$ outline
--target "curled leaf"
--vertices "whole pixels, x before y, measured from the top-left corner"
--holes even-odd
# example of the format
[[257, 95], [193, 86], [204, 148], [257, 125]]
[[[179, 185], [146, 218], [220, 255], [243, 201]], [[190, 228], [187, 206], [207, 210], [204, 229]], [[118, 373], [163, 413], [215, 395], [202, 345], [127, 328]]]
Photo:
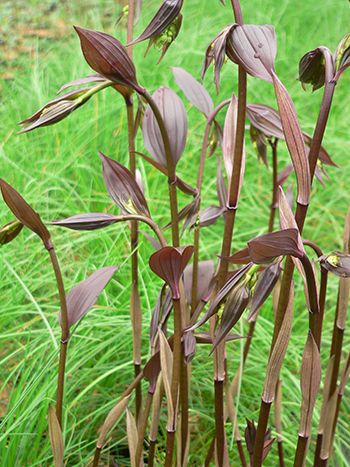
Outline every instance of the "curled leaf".
[[19, 235], [19, 234], [23, 228], [23, 224], [19, 221], [17, 219], [6, 224], [1, 228], [0, 229], [0, 246], [1, 246], [10, 242]]

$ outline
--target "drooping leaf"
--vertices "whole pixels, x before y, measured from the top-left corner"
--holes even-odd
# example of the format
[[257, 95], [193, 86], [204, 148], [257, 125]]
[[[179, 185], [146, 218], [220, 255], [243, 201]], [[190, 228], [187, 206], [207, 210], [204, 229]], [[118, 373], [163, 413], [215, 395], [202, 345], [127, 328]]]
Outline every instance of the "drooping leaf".
[[177, 16], [182, 8], [183, 0], [164, 0], [160, 7], [151, 21], [142, 34], [126, 46], [133, 45], [140, 42], [151, 38], [157, 36], [163, 32], [174, 20]]
[[293, 103], [286, 89], [278, 78], [274, 71], [272, 74], [276, 97], [283, 127], [286, 142], [294, 167], [296, 175], [298, 192], [297, 197], [297, 202], [302, 205], [308, 205], [309, 203], [311, 188], [311, 180], [310, 176], [309, 163], [304, 141], [299, 122]]
[[52, 449], [54, 461], [54, 467], [62, 467], [63, 465], [64, 449], [64, 445], [62, 433], [60, 425], [54, 408], [49, 403], [49, 433], [50, 441]]
[[65, 219], [56, 220], [52, 222], [46, 223], [49, 225], [55, 225], [64, 227], [69, 228], [73, 230], [77, 230], [88, 231], [96, 230], [107, 227], [111, 225], [116, 222], [120, 221], [120, 217], [111, 215], [107, 213], [84, 213], [69, 217]]
[[226, 262], [233, 264], [247, 264], [251, 262], [252, 261], [250, 256], [248, 247], [247, 247], [241, 250], [228, 257], [222, 256], [217, 256], [221, 259]]
[[157, 240], [151, 235], [145, 232], [141, 231], [138, 232], [142, 234], [149, 240], [149, 241], [154, 248], [156, 250], [158, 250], [162, 247], [159, 241]]
[[[169, 140], [174, 165], [175, 167], [184, 151], [186, 145], [188, 124], [186, 111], [182, 102], [175, 92], [165, 86], [161, 86], [155, 92], [152, 97], [156, 104], [163, 119]], [[145, 111], [142, 128], [144, 144], [147, 150], [156, 161], [167, 168], [167, 163], [164, 145], [158, 123], [149, 104], [148, 104]]]
[[117, 422], [123, 413], [125, 409], [127, 402], [131, 396], [129, 395], [119, 401], [111, 410], [107, 416], [104, 422], [100, 431], [98, 440], [96, 445], [98, 449], [102, 449], [103, 447], [108, 433], [113, 427]]
[[248, 242], [249, 255], [250, 255], [252, 261], [256, 264], [262, 264], [267, 263], [279, 256], [289, 255], [300, 258], [304, 255], [304, 249], [299, 249], [298, 240], [300, 235], [298, 229], [293, 228], [289, 228], [256, 237]]
[[245, 24], [234, 28], [229, 36], [227, 46], [228, 55], [233, 57], [234, 61], [243, 66], [247, 73], [254, 77], [262, 79], [273, 84], [272, 77], [272, 73], [274, 69], [274, 64], [277, 48], [276, 36], [273, 26], [269, 25], [261, 25], [261, 26]]
[[251, 307], [247, 319], [248, 321], [253, 316], [264, 303], [268, 297], [275, 286], [280, 276], [281, 262], [278, 260], [268, 266], [259, 278], [254, 288], [254, 292]]
[[299, 431], [299, 435], [306, 438], [310, 436], [313, 411], [321, 380], [321, 363], [319, 350], [310, 330], [309, 331], [304, 350], [300, 371], [300, 383], [302, 398]]
[[118, 162], [109, 158], [99, 151], [99, 152], [103, 167], [103, 176], [105, 185], [108, 192], [112, 199], [122, 211], [130, 214], [134, 214], [136, 213], [147, 217], [151, 217], [146, 200], [132, 173], [128, 169]]
[[[212, 259], [207, 261], [202, 261], [198, 262], [197, 294], [196, 297], [197, 302], [201, 300], [203, 296], [207, 293], [213, 276], [214, 262]], [[193, 264], [189, 264], [185, 269], [183, 278], [187, 303], [191, 305], [192, 293], [193, 271]]]
[[23, 228], [23, 224], [18, 220], [14, 220], [6, 224], [1, 228], [0, 229], [0, 246], [1, 246], [10, 242], [16, 238], [19, 234]]
[[[73, 287], [68, 293], [66, 297], [68, 321], [68, 330], [85, 315], [95, 303], [114, 273], [118, 266], [108, 266], [97, 270], [90, 275], [87, 279]], [[59, 322], [62, 326], [61, 317], [61, 309], [59, 315]]]
[[50, 234], [40, 217], [14, 188], [2, 179], [0, 177], [0, 185], [3, 199], [14, 215], [20, 222], [39, 236], [48, 250], [52, 248], [52, 244], [50, 238]]
[[149, 260], [149, 264], [152, 271], [166, 282], [170, 286], [172, 293], [172, 299], [180, 299], [179, 281], [183, 272], [193, 253], [194, 247], [192, 246], [187, 246], [176, 248], [168, 246], [159, 250], [152, 255]]
[[180, 88], [184, 93], [187, 99], [199, 110], [207, 117], [213, 112], [214, 106], [213, 102], [207, 90], [189, 73], [185, 70], [181, 68], [177, 67], [171, 67], [173, 71], [174, 77], [176, 82]]
[[81, 42], [81, 46], [85, 59], [91, 68], [113, 82], [119, 85], [126, 86], [135, 90], [142, 95], [145, 89], [138, 84], [136, 77], [136, 72], [135, 67], [132, 61], [129, 57], [125, 48], [119, 41], [112, 36], [98, 31], [75, 27], [75, 29], [79, 36]]
[[212, 354], [217, 347], [223, 340], [229, 332], [238, 321], [242, 315], [248, 304], [250, 296], [250, 290], [248, 286], [238, 284], [230, 293], [227, 298], [222, 314], [220, 324], [217, 331], [210, 354]]
[[322, 87], [325, 83], [325, 55], [327, 54], [329, 58], [331, 64], [333, 67], [332, 55], [328, 48], [324, 47], [317, 47], [317, 48], [305, 54], [301, 59], [299, 63], [299, 75], [298, 80], [302, 83], [304, 90], [305, 88], [304, 83], [308, 84], [312, 84], [312, 90], [314, 91]]
[[281, 120], [279, 112], [271, 107], [263, 104], [247, 104], [246, 110], [247, 116], [251, 124], [265, 135], [268, 137], [274, 137], [280, 139], [284, 139], [284, 134]]

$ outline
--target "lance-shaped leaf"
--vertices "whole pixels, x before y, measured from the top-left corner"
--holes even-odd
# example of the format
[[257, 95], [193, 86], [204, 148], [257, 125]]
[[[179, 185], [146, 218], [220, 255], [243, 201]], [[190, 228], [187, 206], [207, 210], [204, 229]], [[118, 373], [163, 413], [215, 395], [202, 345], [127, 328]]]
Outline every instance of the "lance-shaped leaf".
[[272, 73], [275, 92], [284, 132], [286, 142], [294, 167], [296, 175], [298, 192], [297, 197], [297, 202], [302, 205], [308, 205], [309, 203], [311, 187], [311, 180], [310, 176], [309, 163], [304, 141], [299, 122], [293, 103], [286, 89], [278, 78], [276, 74]]
[[143, 461], [138, 466], [136, 463], [136, 453], [138, 442], [138, 432], [135, 419], [127, 405], [126, 408], [126, 418], [127, 434], [128, 444], [130, 456], [130, 467], [143, 467]]
[[[202, 261], [198, 262], [197, 292], [196, 298], [197, 302], [201, 300], [206, 294], [209, 289], [213, 276], [214, 262], [212, 259], [207, 261]], [[185, 296], [188, 304], [192, 303], [191, 302], [192, 296], [193, 272], [193, 264], [189, 264], [185, 269], [183, 278], [185, 291]]]
[[335, 251], [328, 255], [323, 255], [318, 258], [317, 261], [320, 262], [324, 269], [338, 276], [346, 278], [350, 278], [350, 255], [339, 251]]
[[217, 165], [218, 163], [217, 172], [217, 176], [216, 185], [218, 198], [220, 207], [226, 207], [227, 205], [228, 196], [226, 184], [222, 173], [221, 166], [221, 161], [218, 155], [217, 156]]
[[1, 246], [10, 242], [19, 235], [19, 234], [23, 228], [23, 224], [19, 221], [17, 219], [6, 224], [1, 228], [0, 229], [0, 246]]
[[300, 383], [302, 396], [301, 411], [299, 430], [299, 434], [301, 437], [308, 438], [311, 433], [311, 425], [314, 406], [321, 380], [321, 363], [319, 350], [310, 330], [309, 331], [303, 355], [300, 371]]
[[218, 311], [218, 308], [221, 304], [227, 297], [231, 291], [245, 275], [249, 270], [252, 265], [251, 261], [250, 263], [240, 269], [235, 271], [234, 274], [225, 284], [219, 291], [215, 298], [210, 305], [208, 309], [204, 315], [197, 323], [186, 330], [187, 332], [192, 331], [196, 329], [206, 322], [212, 315]]
[[[118, 266], [108, 266], [97, 270], [90, 275], [87, 279], [73, 287], [68, 293], [66, 297], [68, 321], [68, 330], [85, 315], [95, 303], [114, 273]], [[61, 317], [61, 309], [59, 315], [59, 322], [62, 326]]]
[[40, 217], [14, 188], [2, 179], [0, 179], [0, 185], [3, 199], [14, 215], [20, 222], [39, 236], [48, 250], [52, 248], [52, 244], [50, 238], [50, 234]]
[[213, 102], [207, 90], [189, 73], [185, 70], [181, 68], [177, 67], [171, 67], [173, 71], [174, 77], [176, 82], [180, 88], [184, 93], [187, 99], [199, 110], [207, 117], [213, 112], [214, 108]]
[[[197, 209], [199, 205], [200, 199], [198, 195], [196, 195], [187, 205], [178, 212], [178, 221], [182, 221], [182, 220], [186, 219], [181, 235], [183, 234], [194, 215], [197, 211]], [[162, 227], [163, 230], [170, 228], [172, 224], [171, 220], [169, 223]]]
[[[178, 162], [185, 148], [187, 136], [187, 131], [188, 127], [186, 110], [181, 100], [174, 91], [161, 85], [152, 96], [156, 104], [163, 119], [169, 140], [174, 166]], [[144, 115], [142, 128], [144, 144], [147, 150], [155, 160], [166, 168], [167, 166], [165, 150], [163, 141], [158, 123], [149, 104], [148, 104]]]
[[280, 276], [281, 265], [281, 261], [277, 260], [268, 266], [259, 278], [254, 288], [254, 292], [251, 306], [247, 320], [250, 320], [251, 318], [259, 309], [264, 303], [274, 288]]
[[63, 467], [64, 447], [63, 437], [60, 424], [59, 422], [54, 408], [49, 403], [49, 433], [50, 441], [52, 449], [54, 461], [54, 467]]
[[190, 363], [194, 357], [196, 352], [196, 338], [192, 332], [191, 333], [189, 332], [190, 333], [185, 333], [183, 337], [182, 348], [182, 353], [186, 364]]
[[159, 250], [162, 247], [159, 241], [157, 240], [151, 235], [145, 232], [139, 230], [138, 232], [144, 235], [154, 248], [155, 250]]
[[280, 372], [286, 352], [289, 342], [291, 333], [293, 313], [294, 297], [294, 281], [291, 286], [285, 315], [284, 316], [283, 321], [274, 346], [268, 360], [265, 380], [262, 398], [265, 403], [270, 403], [274, 400], [276, 387], [279, 378]]
[[220, 81], [220, 72], [225, 60], [226, 52], [226, 46], [228, 38], [233, 28], [237, 26], [236, 24], [230, 24], [222, 31], [217, 35], [214, 38], [208, 45], [206, 49], [205, 55], [205, 59], [203, 64], [201, 76], [201, 81], [203, 84], [204, 77], [207, 70], [209, 66], [214, 59], [215, 68], [214, 73], [214, 82], [216, 87], [217, 93], [219, 93]]
[[247, 116], [250, 122], [255, 128], [259, 130], [268, 137], [274, 137], [280, 139], [285, 139], [281, 120], [279, 112], [273, 108], [269, 106], [262, 104], [247, 104], [246, 110]]
[[162, 4], [149, 24], [140, 36], [127, 45], [128, 46], [132, 45], [151, 38], [157, 36], [163, 32], [174, 20], [178, 15], [182, 7], [183, 0], [165, 0]]
[[264, 165], [268, 168], [267, 153], [267, 142], [266, 137], [261, 131], [257, 129], [252, 125], [250, 125], [249, 133], [253, 147], [258, 155], [258, 159], [263, 161]]
[[[236, 135], [237, 121], [238, 101], [233, 93], [231, 102], [229, 106], [226, 114], [223, 135], [223, 141], [222, 145], [223, 159], [226, 171], [228, 182], [228, 190], [230, 193], [230, 187], [233, 167], [235, 163], [234, 157], [235, 151]], [[245, 147], [243, 143], [243, 150], [241, 164], [241, 168], [237, 201], [239, 197], [242, 185], [245, 168]]]
[[150, 359], [146, 364], [143, 369], [143, 374], [145, 378], [150, 384], [150, 386], [148, 390], [149, 393], [154, 393], [156, 387], [158, 376], [161, 370], [160, 361], [160, 352], [156, 352]]
[[108, 433], [113, 427], [117, 422], [123, 413], [125, 409], [127, 402], [131, 396], [129, 395], [119, 401], [111, 410], [107, 416], [103, 425], [100, 431], [99, 437], [96, 446], [97, 448], [102, 449], [103, 447]]
[[256, 237], [248, 242], [249, 255], [250, 255], [252, 261], [256, 264], [262, 264], [267, 263], [279, 256], [290, 255], [299, 258], [303, 257], [304, 250], [299, 249], [298, 245], [299, 231], [294, 228], [290, 228], [266, 234]]
[[242, 284], [238, 284], [230, 293], [227, 298], [222, 314], [220, 324], [217, 331], [213, 342], [213, 346], [210, 352], [211, 355], [217, 347], [223, 340], [232, 328], [238, 321], [241, 316], [248, 305], [250, 296], [250, 289], [248, 285]]
[[99, 152], [103, 167], [103, 176], [105, 185], [108, 192], [112, 199], [122, 211], [131, 214], [139, 214], [147, 217], [151, 217], [146, 200], [133, 175], [128, 169], [118, 162], [109, 158], [99, 151]]
[[81, 46], [85, 59], [91, 68], [103, 76], [117, 84], [131, 88], [143, 95], [145, 89], [138, 84], [136, 77], [136, 72], [135, 67], [132, 61], [129, 57], [125, 48], [119, 41], [112, 36], [98, 31], [75, 27], [75, 29], [79, 36], [81, 42]]
[[[18, 134], [28, 132], [37, 128], [55, 124], [67, 117], [75, 110], [87, 102], [94, 93], [93, 91], [93, 87], [88, 87], [86, 88], [78, 89], [65, 94], [49, 102], [34, 114], [30, 117], [18, 123], [24, 127]], [[97, 86], [95, 86], [96, 90]]]
[[204, 227], [212, 225], [216, 223], [220, 218], [222, 214], [226, 211], [226, 207], [214, 206], [208, 206], [203, 210], [199, 211], [199, 213], [194, 215], [190, 223], [190, 230], [196, 226], [200, 227]]
[[236, 63], [242, 65], [246, 72], [254, 77], [262, 79], [273, 84], [272, 75], [277, 48], [276, 36], [273, 26], [269, 25], [245, 25], [235, 27], [229, 36], [227, 43], [227, 54], [232, 57]]
[[170, 247], [165, 247], [159, 250], [152, 255], [149, 260], [150, 267], [154, 273], [164, 280], [169, 286], [172, 292], [172, 298], [176, 300], [181, 298], [180, 297], [179, 281], [183, 272], [193, 253], [194, 247], [192, 246], [188, 246], [176, 248], [169, 246]]
[[170, 293], [170, 289], [168, 288], [167, 284], [163, 284], [160, 292], [159, 292], [156, 304], [152, 314], [150, 326], [150, 341], [151, 347], [155, 347], [156, 343], [155, 339], [158, 332], [159, 320], [161, 313], [166, 305], [171, 309], [172, 307], [172, 301]]
[[[247, 449], [249, 453], [251, 462], [252, 462], [256, 435], [257, 430], [254, 424], [254, 420], [250, 421], [246, 418], [247, 426], [245, 432], [245, 438]], [[271, 448], [272, 444], [276, 438], [271, 439], [271, 428], [269, 428], [265, 434], [263, 451], [262, 456], [262, 462], [263, 462]]]
[[218, 255], [219, 258], [226, 262], [233, 264], [247, 264], [251, 262], [251, 258], [249, 254], [249, 250], [248, 247], [247, 247], [241, 250], [228, 257], [224, 256], [220, 256]]
[[57, 220], [47, 223], [49, 225], [55, 225], [68, 228], [73, 230], [84, 231], [89, 231], [101, 229], [109, 226], [116, 222], [121, 220], [120, 216], [114, 216], [107, 213], [84, 213], [69, 217], [65, 219]]
[[325, 83], [325, 71], [326, 66], [332, 66], [332, 77], [334, 73], [334, 68], [333, 64], [332, 55], [329, 49], [325, 47], [321, 46], [305, 54], [301, 59], [299, 63], [299, 75], [298, 80], [301, 81], [302, 85], [305, 91], [305, 84], [312, 84], [312, 92], [322, 87]]

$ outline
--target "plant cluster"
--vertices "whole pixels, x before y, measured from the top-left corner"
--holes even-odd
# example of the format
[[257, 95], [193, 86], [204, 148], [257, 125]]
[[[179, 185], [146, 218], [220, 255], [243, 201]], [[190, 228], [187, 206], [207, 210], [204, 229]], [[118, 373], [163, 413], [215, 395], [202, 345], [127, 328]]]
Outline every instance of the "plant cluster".
[[[61, 121], [107, 87], [113, 88], [125, 101], [128, 130], [129, 168], [99, 151], [106, 190], [122, 214], [114, 215], [107, 212], [72, 213], [71, 217], [46, 223], [10, 184], [0, 178], [2, 197], [16, 219], [0, 228], [0, 246], [12, 242], [25, 226], [39, 236], [49, 254], [56, 279], [60, 301], [59, 324], [61, 328], [56, 404], [49, 407], [49, 432], [55, 467], [65, 466], [64, 431], [64, 390], [66, 382], [66, 360], [76, 324], [87, 314], [119, 266], [111, 265], [100, 268], [66, 294], [62, 277], [48, 225], [82, 231], [93, 231], [125, 222], [130, 230], [131, 274], [130, 317], [132, 322], [134, 379], [107, 415], [101, 428], [90, 465], [98, 466], [109, 433], [126, 411], [126, 428], [131, 466], [149, 465], [188, 466], [191, 462], [190, 384], [195, 378], [191, 368], [198, 344], [210, 344], [213, 365], [215, 429], [209, 450], [202, 457], [202, 463], [208, 467], [213, 460], [218, 467], [231, 465], [225, 424], [230, 420], [242, 466], [259, 467], [277, 443], [280, 466], [285, 466], [281, 417], [282, 403], [280, 374], [292, 331], [294, 304], [294, 269], [302, 277], [309, 320], [299, 374], [301, 394], [300, 422], [293, 466], [304, 466], [311, 439], [313, 413], [322, 378], [322, 363], [327, 369], [323, 384], [323, 397], [314, 456], [314, 467], [329, 465], [342, 397], [350, 372], [350, 352], [343, 360], [343, 345], [350, 286], [350, 209], [345, 222], [343, 251], [323, 252], [317, 244], [302, 237], [311, 197], [311, 189], [314, 176], [322, 183], [326, 165], [337, 167], [322, 144], [337, 81], [350, 64], [350, 35], [343, 37], [334, 53], [323, 45], [305, 54], [299, 63], [299, 79], [303, 86], [311, 83], [313, 90], [323, 89], [323, 97], [313, 136], [302, 131], [291, 97], [275, 72], [277, 41], [273, 26], [244, 24], [239, 0], [231, 0], [235, 21], [211, 39], [205, 52], [201, 78], [202, 82], [209, 67], [214, 65], [214, 83], [219, 94], [220, 73], [226, 59], [238, 67], [238, 90], [215, 108], [211, 97], [203, 85], [182, 68], [172, 67], [175, 81], [190, 102], [206, 119], [196, 183], [177, 177], [176, 166], [183, 161], [188, 134], [187, 114], [182, 101], [173, 90], [162, 85], [151, 94], [137, 78], [132, 56], [133, 46], [144, 41], [161, 49], [160, 61], [181, 32], [183, 0], [165, 0], [141, 35], [133, 40], [133, 27], [141, 12], [141, 0], [131, 0], [119, 18], [127, 17], [128, 41], [126, 47], [115, 37], [102, 32], [76, 27], [85, 60], [95, 73], [62, 86], [58, 96], [21, 123], [23, 133]], [[244, 182], [246, 119], [249, 123], [250, 139], [259, 157], [267, 166], [267, 151], [271, 148], [273, 164], [271, 205], [266, 234], [248, 240], [246, 248], [231, 253], [241, 189]], [[248, 457], [239, 432], [235, 403], [244, 366], [248, 357], [260, 308], [273, 293], [274, 325], [258, 421], [248, 420], [244, 435]], [[153, 312], [150, 328], [149, 349], [142, 348], [142, 311], [139, 288], [139, 236], [143, 234], [155, 250], [149, 259], [149, 267], [163, 282]], [[139, 156], [167, 178], [170, 223], [162, 227], [155, 222], [149, 209], [137, 163]], [[326, 307], [328, 272], [339, 276], [339, 289], [329, 360], [321, 363], [323, 319]], [[247, 74], [272, 84], [279, 110], [263, 104], [247, 102]], [[221, 250], [217, 252], [218, 261], [201, 261], [201, 236], [222, 217], [224, 222]], [[233, 379], [229, 380], [226, 341], [245, 338], [243, 359]], [[218, 204], [208, 206], [203, 198], [203, 176], [208, 164], [215, 165]], [[278, 140], [285, 141], [291, 160], [282, 171], [278, 170]], [[245, 337], [231, 332], [248, 308], [249, 333]], [[296, 180], [296, 209], [293, 213], [293, 191], [285, 183], [294, 171]], [[135, 147], [136, 134], [141, 129], [147, 156]], [[276, 443], [268, 426], [270, 411], [274, 403]], [[166, 437], [158, 435], [161, 413], [167, 413]], [[193, 235], [193, 244], [181, 244], [185, 230]], [[317, 262], [311, 261], [305, 247], [317, 254]], [[177, 208], [179, 194], [187, 201], [182, 209]], [[224, 112], [226, 120], [221, 128], [217, 116]], [[142, 222], [153, 231], [153, 235], [141, 231]], [[148, 382], [147, 395], [142, 394], [142, 379]], [[142, 357], [149, 350], [152, 355], [143, 366]]]

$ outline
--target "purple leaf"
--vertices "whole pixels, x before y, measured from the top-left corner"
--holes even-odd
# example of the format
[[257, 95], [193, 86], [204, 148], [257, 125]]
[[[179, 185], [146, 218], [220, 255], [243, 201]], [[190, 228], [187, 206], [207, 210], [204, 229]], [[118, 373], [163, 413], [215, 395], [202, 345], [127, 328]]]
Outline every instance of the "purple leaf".
[[85, 59], [91, 68], [113, 82], [119, 85], [126, 86], [135, 90], [142, 95], [145, 90], [137, 83], [135, 66], [129, 57], [125, 48], [119, 41], [112, 36], [104, 33], [82, 28], [74, 27], [80, 38], [81, 46]]
[[294, 167], [296, 175], [298, 191], [297, 198], [297, 202], [302, 205], [308, 205], [309, 203], [311, 187], [311, 182], [309, 164], [304, 141], [299, 122], [293, 103], [287, 91], [275, 73], [272, 73], [276, 96], [284, 132], [287, 145]]
[[218, 255], [219, 258], [226, 262], [233, 264], [247, 264], [251, 262], [251, 258], [249, 254], [249, 250], [248, 247], [247, 247], [241, 250], [228, 257], [224, 256], [220, 256]]
[[[213, 277], [214, 261], [209, 259], [208, 261], [202, 261], [198, 262], [197, 294], [196, 299], [198, 303], [206, 294], [209, 289]], [[188, 304], [191, 304], [192, 294], [193, 268], [193, 264], [189, 264], [184, 271], [184, 283], [185, 293], [186, 299]]]
[[183, 0], [165, 0], [162, 4], [149, 24], [140, 36], [127, 45], [128, 46], [132, 45], [151, 38], [157, 36], [165, 30], [174, 20], [178, 15], [182, 7]]
[[193, 253], [194, 247], [192, 246], [187, 246], [176, 248], [170, 246], [164, 247], [156, 252], [150, 257], [149, 262], [150, 267], [154, 273], [164, 280], [170, 287], [172, 292], [172, 298], [175, 300], [180, 299], [179, 281], [183, 272]]
[[271, 107], [263, 104], [247, 104], [246, 110], [247, 116], [251, 124], [265, 135], [268, 137], [274, 137], [280, 139], [285, 139], [281, 120], [279, 112]]
[[213, 102], [207, 90], [189, 73], [183, 69], [178, 67], [171, 67], [173, 71], [174, 77], [176, 82], [180, 88], [184, 93], [187, 99], [199, 110], [207, 117], [213, 112], [214, 107]]
[[[82, 319], [95, 303], [105, 287], [118, 267], [119, 266], [108, 266], [99, 269], [90, 275], [87, 279], [73, 287], [68, 293], [66, 297], [68, 320], [68, 330], [70, 328], [81, 319]], [[61, 326], [61, 309], [59, 312], [59, 322]]]
[[105, 185], [108, 192], [112, 199], [121, 210], [130, 214], [135, 214], [135, 212], [146, 217], [151, 217], [146, 200], [133, 175], [128, 169], [118, 162], [109, 158], [99, 151], [99, 152], [103, 167], [103, 176]]
[[69, 217], [65, 219], [57, 220], [47, 223], [49, 225], [55, 225], [64, 227], [69, 228], [73, 230], [80, 230], [85, 231], [96, 230], [107, 227], [121, 220], [120, 217], [111, 215], [107, 213], [84, 213]]
[[304, 83], [308, 84], [312, 84], [312, 92], [322, 87], [325, 83], [325, 57], [327, 54], [330, 63], [333, 68], [332, 55], [328, 48], [324, 47], [317, 47], [317, 48], [309, 52], [302, 57], [299, 63], [299, 75], [298, 80], [302, 83], [304, 90], [305, 88]]
[[0, 177], [0, 184], [2, 195], [4, 200], [16, 218], [23, 224], [39, 236], [43, 242], [46, 249], [52, 249], [52, 244], [50, 238], [50, 234], [40, 217], [14, 188], [2, 179]]
[[218, 198], [220, 207], [225, 208], [226, 208], [228, 199], [228, 196], [226, 184], [224, 178], [222, 174], [221, 165], [221, 161], [218, 155], [217, 158], [217, 165], [218, 163], [217, 172], [217, 180], [216, 185]]
[[275, 286], [280, 275], [281, 265], [281, 261], [275, 261], [267, 267], [258, 280], [254, 288], [254, 292], [252, 302], [247, 321], [249, 321], [252, 317], [264, 303], [272, 291]]
[[[176, 166], [185, 148], [188, 128], [186, 111], [182, 102], [175, 92], [168, 88], [161, 85], [152, 96], [158, 108], [163, 119], [168, 136], [174, 165]], [[163, 141], [159, 127], [150, 105], [148, 103], [143, 120], [143, 136], [144, 144], [147, 150], [155, 160], [166, 168], [167, 166], [165, 150]]]
[[138, 232], [142, 234], [148, 239], [148, 240], [154, 248], [155, 250], [159, 251], [162, 247], [158, 240], [157, 240], [151, 235], [145, 232], [141, 231]]

